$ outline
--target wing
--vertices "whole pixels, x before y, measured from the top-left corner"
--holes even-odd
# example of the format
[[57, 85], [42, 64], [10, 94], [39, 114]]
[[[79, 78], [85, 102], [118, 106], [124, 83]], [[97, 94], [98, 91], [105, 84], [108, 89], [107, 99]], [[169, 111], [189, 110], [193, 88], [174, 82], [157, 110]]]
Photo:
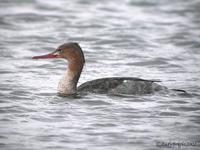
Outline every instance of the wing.
[[111, 78], [102, 78], [90, 81], [87, 82], [82, 84], [78, 87], [78, 91], [83, 92], [101, 93], [107, 93], [112, 90], [115, 89], [117, 89], [117, 87], [121, 87], [120, 86], [125, 84], [125, 82], [140, 83], [140, 82], [145, 83], [147, 83], [149, 85], [153, 83], [154, 82], [160, 82], [162, 81], [154, 80], [147, 80], [138, 78], [128, 77], [113, 77]]

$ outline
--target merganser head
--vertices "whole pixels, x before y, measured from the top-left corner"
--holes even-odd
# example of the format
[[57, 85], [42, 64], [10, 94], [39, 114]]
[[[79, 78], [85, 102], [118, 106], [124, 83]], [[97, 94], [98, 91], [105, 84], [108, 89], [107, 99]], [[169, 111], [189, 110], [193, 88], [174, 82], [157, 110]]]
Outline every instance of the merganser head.
[[78, 43], [72, 42], [68, 42], [70, 43], [65, 43], [61, 45], [53, 52], [49, 54], [45, 55], [38, 56], [34, 56], [33, 59], [43, 59], [58, 58], [62, 58], [67, 59], [70, 63], [74, 63], [83, 64], [85, 63], [85, 60], [83, 52], [81, 48]]
[[85, 61], [84, 55], [82, 50], [78, 43], [72, 42], [68, 43], [65, 43], [61, 45], [53, 52], [49, 54], [45, 55], [37, 56], [33, 57], [33, 59], [43, 59], [58, 58], [62, 58], [67, 59], [68, 63], [68, 68], [66, 73], [63, 78], [60, 82], [58, 88], [59, 93], [66, 94], [64, 95], [73, 94], [76, 92], [77, 81], [78, 82], [82, 69], [84, 65]]

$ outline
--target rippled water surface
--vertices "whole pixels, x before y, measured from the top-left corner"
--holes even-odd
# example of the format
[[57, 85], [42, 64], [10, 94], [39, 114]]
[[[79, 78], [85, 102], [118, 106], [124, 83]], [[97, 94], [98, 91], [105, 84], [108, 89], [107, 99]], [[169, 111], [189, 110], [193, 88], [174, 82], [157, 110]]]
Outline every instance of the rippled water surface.
[[[200, 142], [200, 137], [200, 61], [200, 0], [159, 0], [123, 0], [119, 1], [109, 0], [75, 0], [71, 1], [63, 0], [52, 1], [42, 0], [0, 0], [0, 7], [0, 105], [0, 150], [62, 150], [71, 149], [140, 150], [152, 150], [161, 149], [158, 142]], [[86, 64], [78, 84], [94, 79], [103, 77], [122, 76], [138, 77], [148, 79], [158, 79], [164, 82], [160, 83], [170, 88], [182, 89], [188, 91], [189, 95], [163, 94], [139, 95], [122, 97], [105, 95], [91, 94], [73, 99], [56, 96], [56, 90], [59, 79], [66, 68], [66, 62], [62, 60], [46, 60], [36, 61], [31, 59], [32, 56], [43, 54], [53, 51], [56, 47], [67, 41], [79, 42], [83, 49], [86, 59]], [[181, 149], [200, 149], [200, 146], [185, 146]], [[176, 144], [172, 149], [180, 149]]]

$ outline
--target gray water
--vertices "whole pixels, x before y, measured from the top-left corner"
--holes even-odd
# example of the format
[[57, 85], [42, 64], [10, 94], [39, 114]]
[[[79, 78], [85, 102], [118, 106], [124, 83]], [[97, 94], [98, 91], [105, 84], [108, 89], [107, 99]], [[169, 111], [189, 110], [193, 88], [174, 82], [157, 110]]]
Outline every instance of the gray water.
[[[169, 145], [165, 147], [162, 143], [197, 143], [193, 146], [189, 145], [182, 146], [174, 145], [170, 149], [200, 149], [200, 94], [200, 0], [194, 0], [117, 0], [75, 0], [71, 1], [63, 0], [52, 1], [44, 0], [0, 0], [0, 150], [67, 150], [76, 149], [83, 150], [87, 149], [100, 150], [145, 150], [168, 149]], [[31, 59], [32, 56], [44, 54], [51, 52], [59, 45], [70, 41], [77, 42], [81, 45], [86, 57], [86, 65], [81, 76], [79, 84], [96, 78], [126, 76], [161, 80], [163, 85], [169, 88], [182, 89], [187, 91], [190, 95], [164, 94], [156, 94], [128, 96], [112, 96], [100, 94], [90, 94], [75, 99], [57, 96], [56, 91], [58, 82], [67, 66], [65, 60], [46, 60], [36, 61]]]

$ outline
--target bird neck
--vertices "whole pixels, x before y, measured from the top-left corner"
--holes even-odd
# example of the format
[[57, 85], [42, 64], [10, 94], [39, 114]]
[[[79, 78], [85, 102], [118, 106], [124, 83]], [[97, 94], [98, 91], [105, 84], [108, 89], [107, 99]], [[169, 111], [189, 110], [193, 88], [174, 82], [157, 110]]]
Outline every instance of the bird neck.
[[65, 72], [63, 77], [61, 79], [58, 85], [58, 93], [62, 95], [71, 95], [76, 93], [77, 91], [77, 84], [83, 68], [83, 64], [81, 65], [79, 64], [75, 65], [74, 63], [70, 63], [69, 61], [68, 68]]

